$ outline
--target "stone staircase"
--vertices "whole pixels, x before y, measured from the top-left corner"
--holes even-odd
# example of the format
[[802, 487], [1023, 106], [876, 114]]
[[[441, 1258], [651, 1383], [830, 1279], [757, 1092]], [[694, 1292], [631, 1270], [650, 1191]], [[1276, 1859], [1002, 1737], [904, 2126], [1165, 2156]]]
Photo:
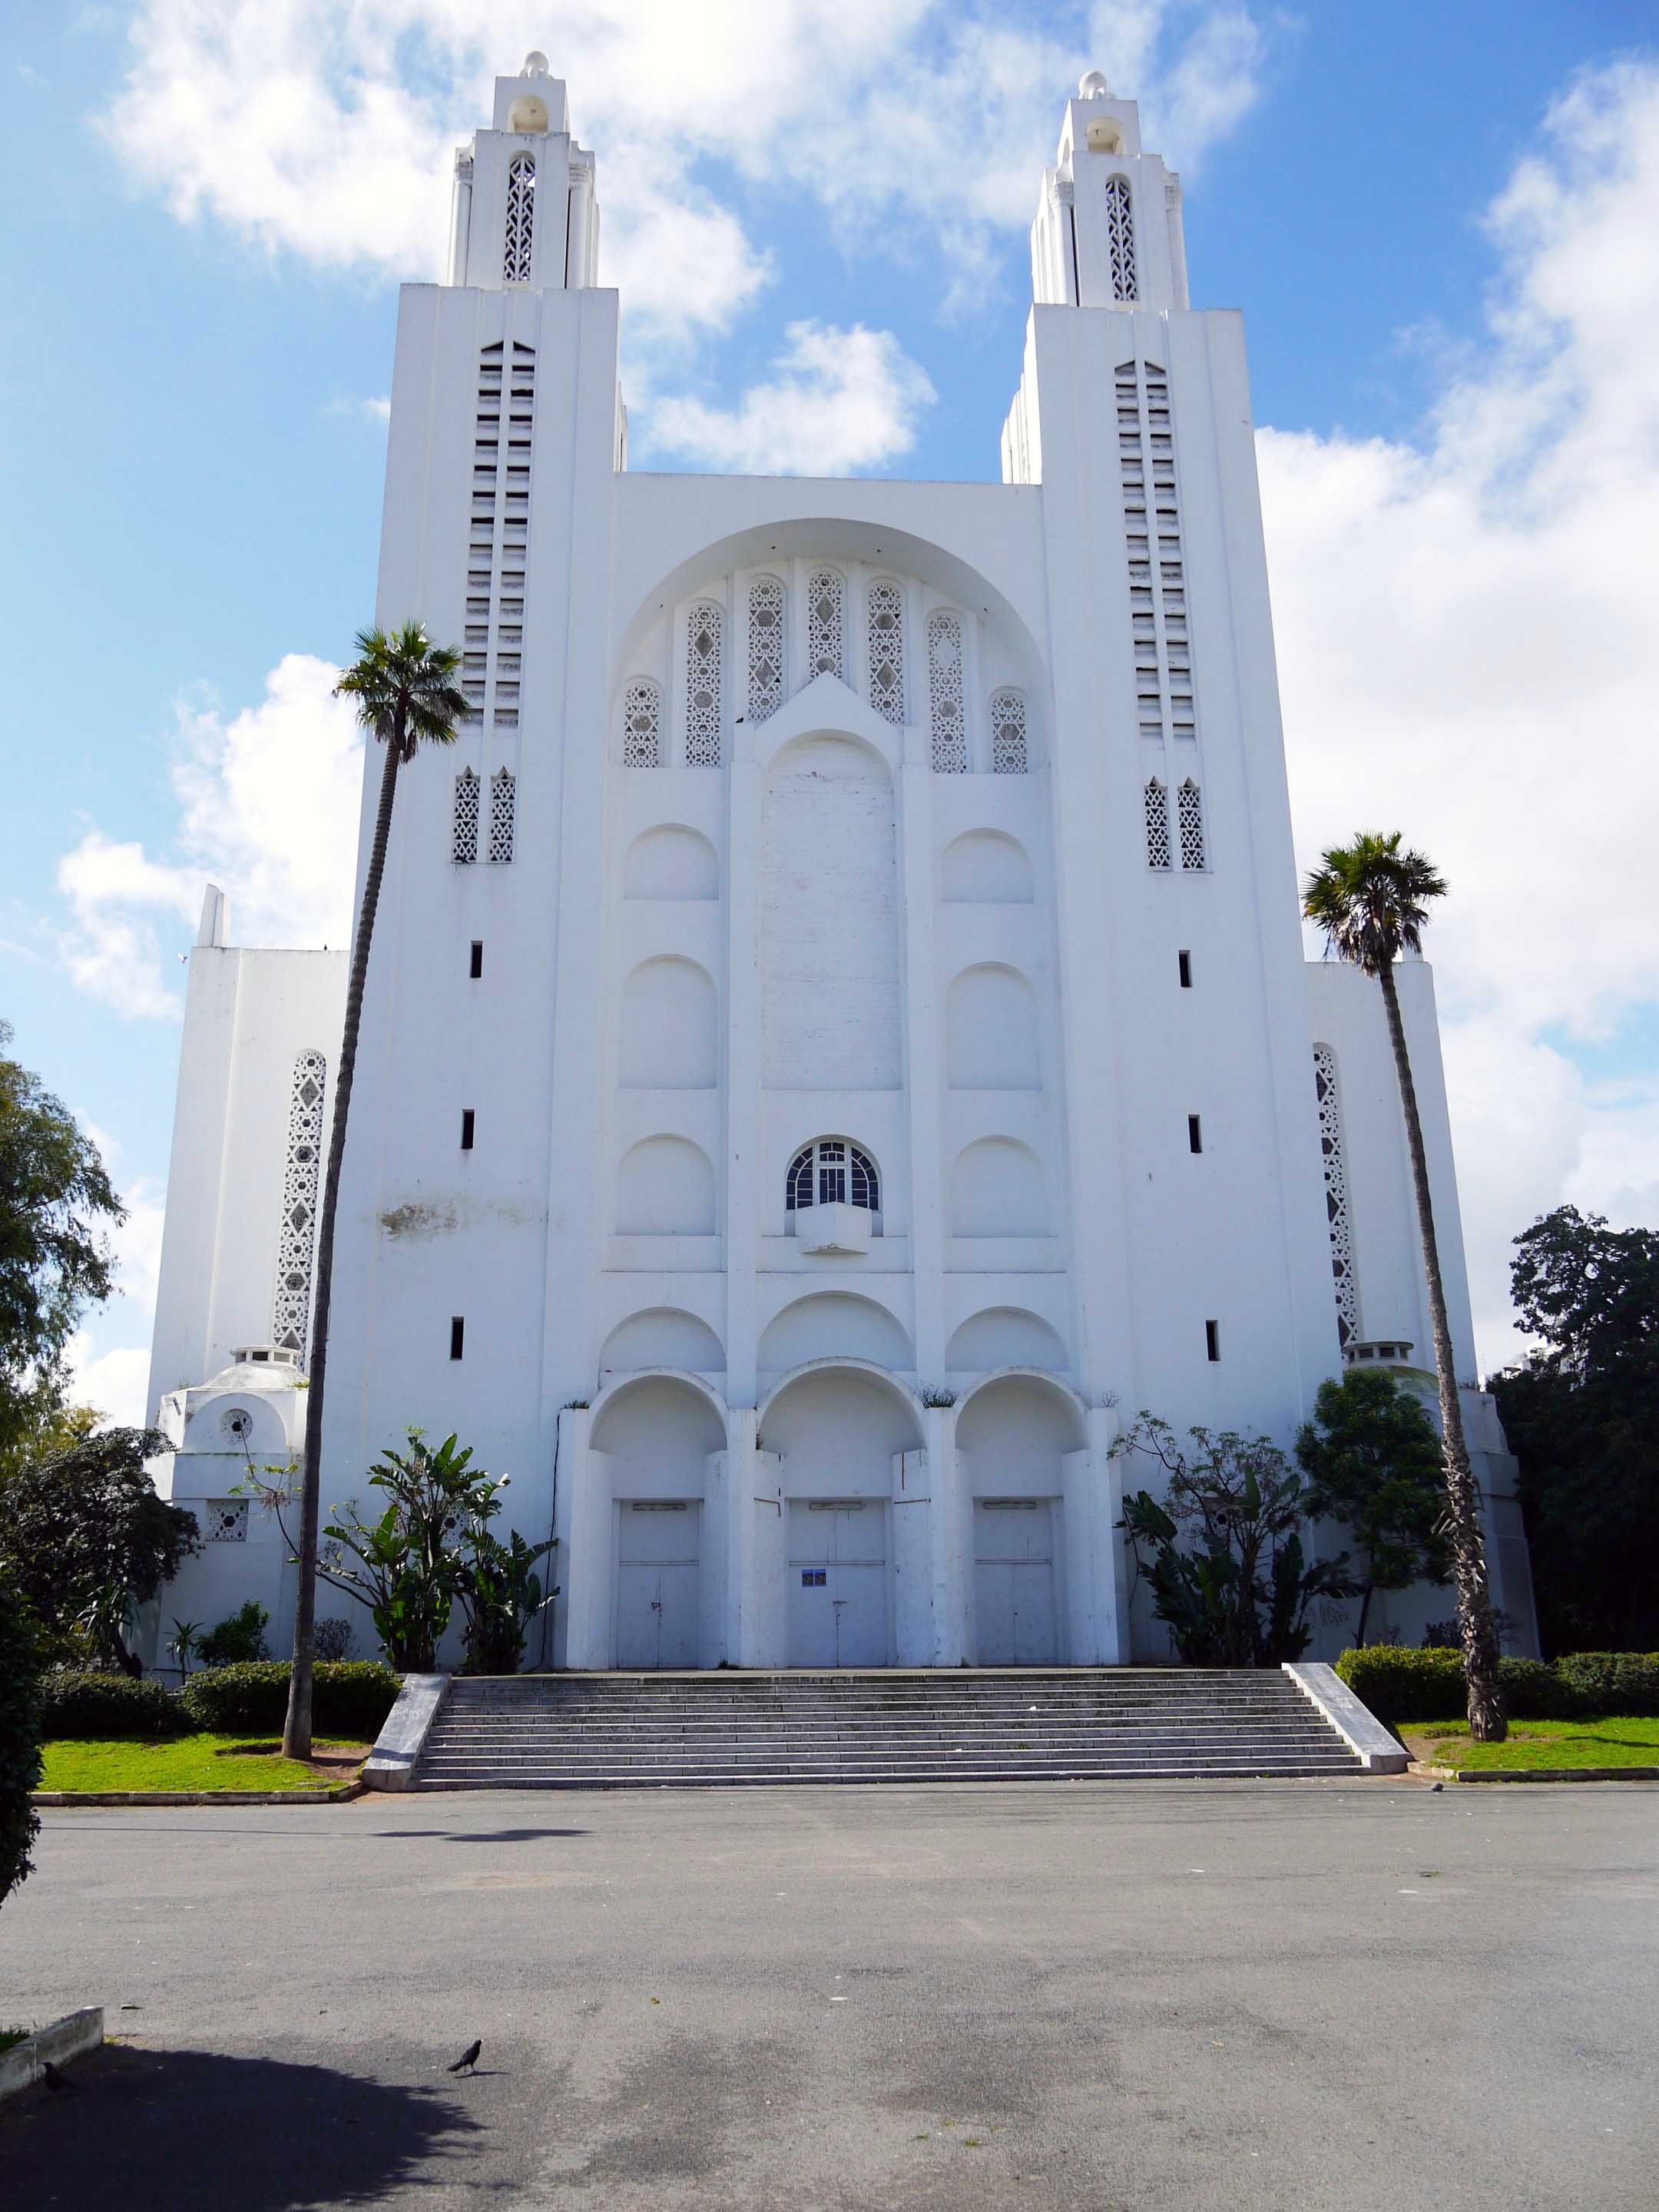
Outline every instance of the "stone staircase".
[[455, 1680], [424, 1741], [413, 1781], [418, 1790], [727, 1786], [830, 1783], [1107, 1780], [1361, 1775], [1360, 1760], [1286, 1675], [1273, 1670], [1086, 1669], [568, 1674]]

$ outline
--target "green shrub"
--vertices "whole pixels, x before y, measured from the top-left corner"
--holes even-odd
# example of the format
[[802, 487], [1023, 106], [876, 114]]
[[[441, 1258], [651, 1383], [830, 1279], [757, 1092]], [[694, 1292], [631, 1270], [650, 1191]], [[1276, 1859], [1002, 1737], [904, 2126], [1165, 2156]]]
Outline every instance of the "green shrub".
[[1553, 1672], [1571, 1695], [1574, 1713], [1659, 1717], [1659, 1654], [1589, 1652], [1567, 1655], [1553, 1662]]
[[30, 1799], [41, 1773], [40, 1679], [42, 1664], [41, 1639], [36, 1619], [13, 1583], [0, 1577], [0, 1903], [32, 1870], [31, 1851], [40, 1825]]
[[[1377, 1717], [1392, 1725], [1402, 1721], [1451, 1718], [1465, 1712], [1467, 1702], [1461, 1651], [1449, 1649], [1372, 1645], [1343, 1652], [1335, 1663], [1335, 1672]], [[1506, 1657], [1499, 1661], [1499, 1685], [1507, 1714], [1514, 1719], [1570, 1717], [1584, 1710], [1575, 1686], [1555, 1668], [1538, 1661]]]
[[198, 1639], [195, 1654], [201, 1667], [215, 1668], [270, 1658], [264, 1630], [270, 1618], [268, 1609], [252, 1598]]
[[[289, 1696], [289, 1662], [268, 1661], [249, 1662], [208, 1670], [191, 1677], [178, 1695], [198, 1728], [214, 1732], [253, 1734], [283, 1729]], [[313, 1726], [317, 1735], [370, 1741], [376, 1736], [399, 1691], [398, 1676], [374, 1662], [318, 1662], [314, 1671]]]
[[134, 1679], [118, 1672], [61, 1669], [48, 1674], [42, 1683], [42, 1738], [169, 1738], [193, 1732], [197, 1723], [178, 1699], [155, 1679]]

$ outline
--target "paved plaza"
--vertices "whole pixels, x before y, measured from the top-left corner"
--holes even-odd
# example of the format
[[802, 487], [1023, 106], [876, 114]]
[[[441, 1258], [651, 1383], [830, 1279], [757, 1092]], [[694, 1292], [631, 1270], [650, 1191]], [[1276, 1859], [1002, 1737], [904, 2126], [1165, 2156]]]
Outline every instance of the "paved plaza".
[[[10, 2212], [110, 2203], [132, 2212], [283, 2212], [331, 2205], [783, 2208], [1121, 2207], [1141, 2212], [1641, 2208], [1659, 2203], [1659, 1788], [1447, 1790], [1374, 1783], [374, 1796], [337, 1808], [47, 1812], [36, 1873], [0, 1914], [0, 2021], [46, 2021], [83, 2002], [103, 2002], [114, 2045], [76, 2067], [79, 2096], [31, 2092], [0, 2111], [0, 2192]], [[479, 2073], [452, 2079], [445, 2065], [481, 2034]]]

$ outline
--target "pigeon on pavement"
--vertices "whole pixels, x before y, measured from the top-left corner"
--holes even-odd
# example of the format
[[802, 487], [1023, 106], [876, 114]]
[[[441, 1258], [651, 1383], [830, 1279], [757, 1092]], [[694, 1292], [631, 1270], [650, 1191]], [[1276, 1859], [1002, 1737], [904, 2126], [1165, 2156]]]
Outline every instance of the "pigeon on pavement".
[[458, 2074], [464, 2070], [470, 2073], [475, 2069], [482, 2048], [481, 2039], [474, 2040], [459, 2059], [447, 2069], [452, 2074]]

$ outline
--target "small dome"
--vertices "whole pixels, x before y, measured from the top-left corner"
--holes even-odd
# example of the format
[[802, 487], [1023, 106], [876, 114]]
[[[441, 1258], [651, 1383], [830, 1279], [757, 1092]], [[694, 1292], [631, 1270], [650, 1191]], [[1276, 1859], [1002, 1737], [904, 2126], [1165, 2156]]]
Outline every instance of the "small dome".
[[547, 57], [538, 51], [532, 50], [525, 58], [520, 72], [521, 76], [531, 77], [547, 76], [550, 72], [550, 65]]
[[1086, 100], [1111, 96], [1109, 84], [1104, 74], [1096, 69], [1085, 74], [1079, 84], [1079, 97]]

